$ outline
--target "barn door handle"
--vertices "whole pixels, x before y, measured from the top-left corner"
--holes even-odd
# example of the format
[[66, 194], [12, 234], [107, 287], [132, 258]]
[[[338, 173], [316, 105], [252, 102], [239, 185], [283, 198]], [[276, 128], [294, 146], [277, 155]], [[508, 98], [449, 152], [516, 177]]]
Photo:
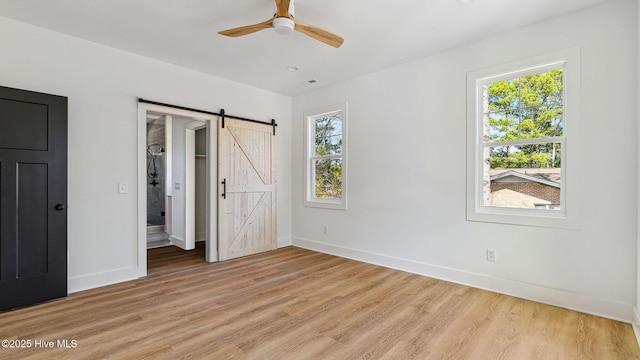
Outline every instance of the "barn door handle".
[[60, 211], [64, 210], [65, 208], [64, 204], [58, 204], [55, 206], [55, 210]]
[[221, 195], [223, 199], [226, 199], [226, 179], [227, 178], [223, 179], [222, 183], [223, 187], [223, 190], [222, 195]]

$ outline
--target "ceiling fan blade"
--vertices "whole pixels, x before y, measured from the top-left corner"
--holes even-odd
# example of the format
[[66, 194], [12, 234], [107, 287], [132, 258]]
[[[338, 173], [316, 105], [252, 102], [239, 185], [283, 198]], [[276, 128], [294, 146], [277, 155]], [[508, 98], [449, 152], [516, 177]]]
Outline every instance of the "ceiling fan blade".
[[236, 37], [246, 35], [265, 29], [271, 28], [274, 18], [269, 19], [263, 22], [251, 25], [234, 28], [218, 32], [220, 34], [226, 36], [232, 37]]
[[290, 17], [290, 11], [289, 13], [290, 5], [290, 1], [292, 0], [275, 0], [277, 9], [276, 16], [277, 17]]
[[343, 44], [344, 40], [343, 38], [339, 36], [317, 27], [311, 25], [305, 24], [294, 18], [291, 19], [295, 22], [295, 27], [294, 29], [309, 36], [313, 38], [336, 48], [339, 48]]

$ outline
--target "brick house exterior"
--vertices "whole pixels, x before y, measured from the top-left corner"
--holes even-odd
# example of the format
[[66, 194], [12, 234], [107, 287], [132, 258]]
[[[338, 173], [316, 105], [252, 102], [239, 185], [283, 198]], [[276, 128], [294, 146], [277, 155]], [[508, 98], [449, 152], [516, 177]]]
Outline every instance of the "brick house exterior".
[[561, 192], [560, 186], [561, 174], [561, 169], [557, 168], [547, 168], [537, 169], [527, 168], [525, 169], [509, 169], [491, 170], [491, 182], [490, 186], [491, 200], [491, 206], [519, 208], [532, 208], [544, 206], [556, 206], [560, 204]]

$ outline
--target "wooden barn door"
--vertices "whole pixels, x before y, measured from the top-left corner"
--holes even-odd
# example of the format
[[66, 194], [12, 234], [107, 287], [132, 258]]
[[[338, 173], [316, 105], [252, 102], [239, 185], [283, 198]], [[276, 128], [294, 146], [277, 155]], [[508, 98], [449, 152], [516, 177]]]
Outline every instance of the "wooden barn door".
[[271, 126], [226, 118], [219, 122], [218, 141], [218, 174], [220, 189], [218, 223], [219, 260], [221, 261], [275, 249], [277, 245], [276, 232], [276, 194], [274, 137]]

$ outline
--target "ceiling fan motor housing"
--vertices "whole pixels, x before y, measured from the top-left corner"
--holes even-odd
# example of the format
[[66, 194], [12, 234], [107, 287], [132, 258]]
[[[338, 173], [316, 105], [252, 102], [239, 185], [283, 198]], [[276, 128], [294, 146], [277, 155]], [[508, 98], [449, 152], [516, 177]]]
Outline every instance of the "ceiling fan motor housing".
[[289, 18], [279, 17], [280, 18], [275, 18], [273, 21], [273, 27], [278, 34], [289, 34], [293, 32], [295, 26], [294, 22], [290, 19]]

